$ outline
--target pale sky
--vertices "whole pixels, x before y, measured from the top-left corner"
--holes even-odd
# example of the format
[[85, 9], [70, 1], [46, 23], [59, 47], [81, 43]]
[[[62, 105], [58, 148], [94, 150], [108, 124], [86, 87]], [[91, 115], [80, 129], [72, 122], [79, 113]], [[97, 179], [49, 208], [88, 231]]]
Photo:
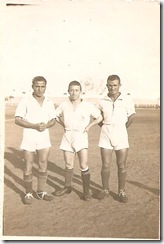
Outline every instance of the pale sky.
[[73, 80], [83, 81], [90, 80], [95, 84], [95, 86], [106, 80], [109, 75], [114, 74], [119, 75], [122, 81], [122, 89], [131, 93], [134, 97], [141, 98], [150, 98], [157, 99], [160, 95], [160, 4], [156, 1], [151, 1], [137, 0], [133, 1], [117, 0], [65, 0], [33, 1], [23, 0], [21, 1], [7, 1], [5, 2], [26, 3], [35, 3], [35, 5], [25, 6], [8, 6], [1, 4], [1, 12], [0, 31], [1, 39], [0, 43], [1, 49], [0, 60], [1, 72], [0, 76], [1, 90], [5, 96], [10, 94], [14, 89], [17, 92], [27, 91], [31, 89], [31, 81], [34, 76], [43, 75], [48, 81], [47, 88], [47, 92], [53, 96], [60, 95], [67, 91], [68, 83]]

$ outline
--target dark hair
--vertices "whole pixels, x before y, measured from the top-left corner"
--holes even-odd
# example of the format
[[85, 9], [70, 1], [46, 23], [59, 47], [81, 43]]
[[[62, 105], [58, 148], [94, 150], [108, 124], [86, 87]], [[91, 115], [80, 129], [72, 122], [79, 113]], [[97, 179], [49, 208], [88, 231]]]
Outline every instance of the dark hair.
[[79, 82], [75, 80], [73, 82], [72, 80], [69, 84], [68, 88], [68, 92], [70, 88], [72, 86], [79, 86], [80, 88], [80, 90], [82, 90], [82, 86], [81, 86], [80, 82]]
[[37, 81], [44, 81], [45, 83], [46, 84], [47, 84], [47, 80], [42, 76], [37, 76], [33, 78], [32, 83], [33, 84]]
[[120, 85], [121, 83], [121, 81], [119, 76], [117, 75], [110, 75], [107, 79], [107, 83], [109, 81], [118, 80]]

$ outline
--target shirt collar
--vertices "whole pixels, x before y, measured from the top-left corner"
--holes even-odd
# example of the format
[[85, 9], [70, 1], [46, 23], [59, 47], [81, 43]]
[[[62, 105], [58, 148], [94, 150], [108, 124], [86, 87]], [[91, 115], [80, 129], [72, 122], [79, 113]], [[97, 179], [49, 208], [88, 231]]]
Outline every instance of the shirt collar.
[[[44, 96], [44, 101], [50, 101], [50, 98], [46, 96]], [[36, 100], [33, 95], [32, 93], [30, 97], [30, 98]]]
[[[120, 93], [120, 94], [115, 101], [120, 100], [124, 99], [123, 98], [123, 96], [121, 92]], [[105, 95], [103, 99], [105, 100], [112, 101], [113, 103], [113, 101], [107, 94], [106, 97]]]

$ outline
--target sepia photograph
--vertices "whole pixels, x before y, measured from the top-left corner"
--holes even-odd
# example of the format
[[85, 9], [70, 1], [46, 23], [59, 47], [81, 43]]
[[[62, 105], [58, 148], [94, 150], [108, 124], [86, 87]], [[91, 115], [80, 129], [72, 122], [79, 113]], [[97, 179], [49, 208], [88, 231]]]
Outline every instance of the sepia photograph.
[[0, 220], [0, 230], [1, 240], [63, 240], [106, 241], [161, 240], [160, 201], [160, 69], [160, 10], [161, 4], [159, 0], [1, 0], [0, 5], [0, 45], [1, 49], [0, 60], [0, 166]]

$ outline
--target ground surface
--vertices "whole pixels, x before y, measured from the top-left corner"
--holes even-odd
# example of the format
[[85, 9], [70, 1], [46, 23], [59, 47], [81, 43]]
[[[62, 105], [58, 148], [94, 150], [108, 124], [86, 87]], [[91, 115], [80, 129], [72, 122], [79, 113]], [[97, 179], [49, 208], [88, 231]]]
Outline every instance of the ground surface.
[[[82, 197], [82, 185], [77, 157], [75, 164], [75, 172], [73, 182], [73, 193], [57, 198], [50, 202], [40, 201], [35, 198], [32, 205], [27, 206], [22, 203], [22, 198], [24, 194], [23, 169], [24, 165], [22, 153], [19, 148], [22, 137], [22, 128], [15, 125], [13, 118], [15, 107], [6, 107], [5, 136], [5, 148], [4, 179], [4, 206], [3, 213], [4, 217], [3, 234], [5, 239], [9, 238], [16, 239], [20, 237], [23, 241], [26, 237], [33, 241], [34, 238], [71, 239], [76, 239], [83, 238], [88, 240], [91, 238], [100, 239], [98, 238], [117, 239], [124, 238], [135, 239], [159, 239], [159, 188], [160, 166], [160, 133], [159, 129], [160, 111], [153, 109], [138, 109], [134, 124], [128, 129], [129, 135], [130, 148], [127, 162], [128, 168], [126, 191], [129, 198], [129, 202], [125, 204], [120, 203], [117, 198], [117, 170], [115, 162], [115, 155], [113, 154], [110, 183], [111, 196], [101, 201], [97, 200], [97, 195], [101, 189], [101, 179], [100, 175], [101, 167], [101, 160], [98, 145], [97, 147], [100, 129], [97, 125], [89, 131], [89, 137], [90, 146], [89, 153], [89, 161], [91, 173], [91, 188], [94, 196], [90, 202], [85, 202]], [[53, 192], [64, 185], [64, 164], [63, 155], [59, 148], [60, 142], [62, 135], [62, 129], [59, 125], [55, 125], [50, 131], [52, 143], [51, 153], [49, 159], [47, 188], [49, 192]], [[33, 187], [36, 191], [37, 177], [36, 179], [37, 167], [35, 163], [33, 172], [34, 178], [34, 183]]]

